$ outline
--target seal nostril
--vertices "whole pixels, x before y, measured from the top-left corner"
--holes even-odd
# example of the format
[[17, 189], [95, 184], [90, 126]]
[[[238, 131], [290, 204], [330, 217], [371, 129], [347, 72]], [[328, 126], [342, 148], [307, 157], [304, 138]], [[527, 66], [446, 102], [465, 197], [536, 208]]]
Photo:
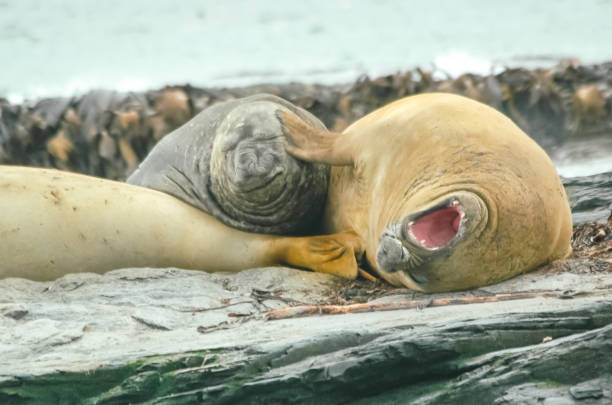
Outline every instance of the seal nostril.
[[408, 265], [410, 253], [406, 249], [400, 240], [392, 233], [385, 232], [382, 236], [377, 249], [376, 258], [377, 263], [380, 269], [390, 273], [398, 271], [405, 268]]

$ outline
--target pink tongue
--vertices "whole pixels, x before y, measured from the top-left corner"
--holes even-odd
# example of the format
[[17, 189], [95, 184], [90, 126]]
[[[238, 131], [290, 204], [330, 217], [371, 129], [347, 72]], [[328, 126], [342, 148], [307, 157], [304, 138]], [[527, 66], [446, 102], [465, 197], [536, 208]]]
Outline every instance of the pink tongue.
[[419, 243], [425, 247], [430, 248], [441, 247], [447, 245], [454, 237], [457, 233], [460, 225], [460, 211], [455, 207], [445, 207], [430, 213], [416, 220], [411, 227], [411, 231]]

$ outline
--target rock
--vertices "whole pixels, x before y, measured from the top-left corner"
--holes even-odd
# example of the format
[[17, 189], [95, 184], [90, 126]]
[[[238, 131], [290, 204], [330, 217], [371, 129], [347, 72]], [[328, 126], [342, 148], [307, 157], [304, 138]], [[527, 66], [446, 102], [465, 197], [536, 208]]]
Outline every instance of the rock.
[[[530, 403], [543, 396], [567, 401], [582, 397], [599, 404], [611, 400], [612, 364], [601, 355], [612, 351], [612, 269], [592, 274], [574, 270], [561, 271], [554, 267], [479, 290], [429, 296], [363, 281], [347, 281], [331, 276], [283, 268], [252, 269], [235, 274], [213, 274], [175, 269], [123, 269], [100, 275], [84, 273], [67, 275], [53, 282], [37, 282], [21, 279], [0, 280], [0, 354], [0, 403], [165, 403], [339, 403], [361, 400], [363, 404], [392, 402], [433, 404], [481, 402], [486, 403]], [[475, 297], [520, 291], [535, 294], [534, 298], [476, 304], [322, 316], [267, 321], [264, 315], [270, 310], [297, 305], [352, 304], [364, 298], [373, 304], [445, 297]], [[548, 335], [552, 340], [541, 343]]]
[[[588, 381], [572, 386], [569, 391], [573, 399], [580, 400], [591, 398], [596, 399], [602, 398], [604, 395], [604, 391], [602, 387], [602, 382], [599, 378], [594, 380]], [[608, 384], [606, 385], [609, 387], [612, 385]]]
[[595, 221], [604, 222], [612, 210], [612, 170], [611, 172], [598, 174], [590, 176], [562, 179], [565, 188], [570, 202], [574, 224], [580, 224], [589, 221]]

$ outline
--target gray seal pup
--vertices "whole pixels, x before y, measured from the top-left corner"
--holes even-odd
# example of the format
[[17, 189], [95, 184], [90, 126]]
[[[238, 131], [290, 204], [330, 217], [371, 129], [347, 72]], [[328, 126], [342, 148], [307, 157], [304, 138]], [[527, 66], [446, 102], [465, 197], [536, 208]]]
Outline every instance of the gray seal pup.
[[241, 230], [266, 234], [297, 235], [312, 232], [315, 218], [319, 217], [324, 206], [329, 178], [329, 166], [304, 162], [286, 153], [287, 142], [281, 122], [276, 115], [280, 112], [292, 115], [316, 129], [326, 131], [325, 126], [310, 113], [278, 97], [262, 94], [213, 105], [199, 114], [183, 126], [164, 137], [151, 151], [135, 172], [127, 179], [127, 183], [150, 188], [170, 194], [213, 216], [225, 224]]

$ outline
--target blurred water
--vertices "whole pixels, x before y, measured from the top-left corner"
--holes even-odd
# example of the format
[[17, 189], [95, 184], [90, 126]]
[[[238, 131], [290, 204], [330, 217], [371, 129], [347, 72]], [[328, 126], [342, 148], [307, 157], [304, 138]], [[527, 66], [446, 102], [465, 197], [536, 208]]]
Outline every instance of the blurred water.
[[587, 176], [599, 173], [612, 172], [612, 133], [600, 137], [581, 139], [571, 139], [555, 149], [549, 152], [557, 168], [558, 173], [562, 176], [567, 177], [578, 177]]
[[126, 90], [142, 90], [173, 83], [189, 83], [202, 86], [231, 86], [255, 83], [296, 81], [328, 83], [350, 82], [364, 73], [373, 76], [421, 66], [427, 68], [434, 66], [453, 75], [466, 71], [485, 73], [505, 65], [539, 65], [553, 63], [560, 58], [577, 57], [587, 63], [612, 59], [612, 23], [612, 1], [596, 0], [515, 0], [508, 2], [484, 0], [413, 1], [395, 0], [308, 0], [289, 2], [285, 0], [250, 1], [246, 0], [207, 1], [199, 0], [164, 1], [144, 0], [0, 0], [0, 94], [13, 101], [44, 96], [71, 95], [99, 87]]

